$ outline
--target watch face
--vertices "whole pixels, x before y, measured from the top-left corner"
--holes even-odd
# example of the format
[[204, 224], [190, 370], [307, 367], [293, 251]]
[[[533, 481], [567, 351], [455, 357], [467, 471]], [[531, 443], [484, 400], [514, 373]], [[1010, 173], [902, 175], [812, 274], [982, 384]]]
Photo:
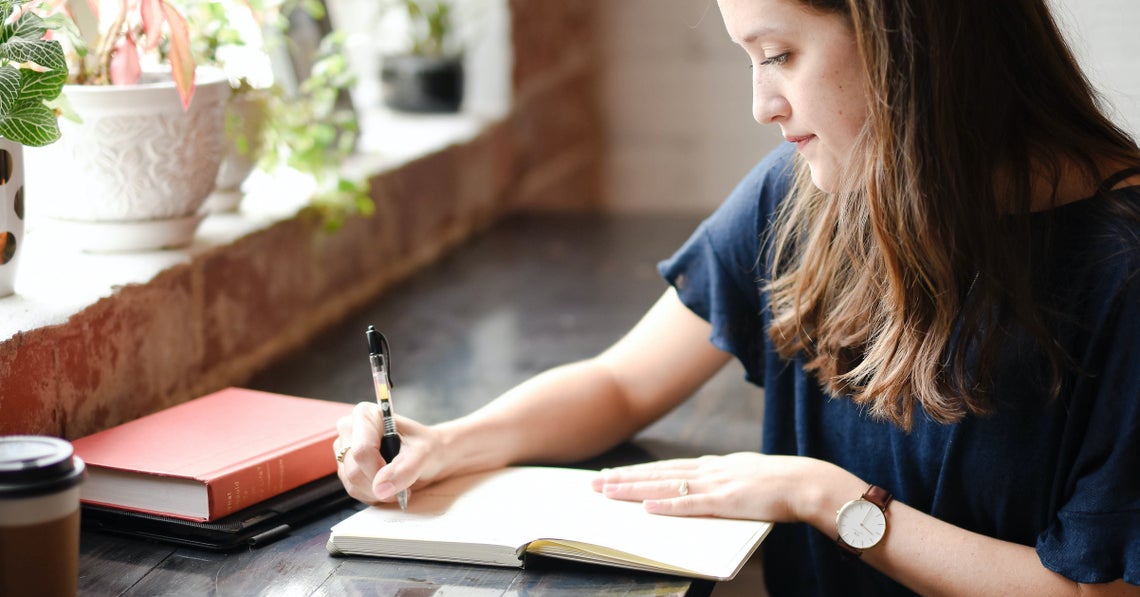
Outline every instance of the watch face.
[[837, 515], [837, 524], [839, 537], [850, 546], [859, 549], [865, 549], [876, 545], [885, 534], [886, 528], [885, 515], [879, 507], [864, 499], [860, 499], [847, 503], [842, 507]]

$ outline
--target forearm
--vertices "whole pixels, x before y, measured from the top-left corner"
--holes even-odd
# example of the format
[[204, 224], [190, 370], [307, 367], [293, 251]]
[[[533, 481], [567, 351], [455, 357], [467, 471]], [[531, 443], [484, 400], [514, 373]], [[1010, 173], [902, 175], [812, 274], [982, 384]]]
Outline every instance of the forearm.
[[[923, 595], [990, 595], [1021, 594], [1044, 595], [1080, 595], [1102, 590], [1136, 595], [1140, 588], [1122, 583], [1102, 585], [1081, 585], [1045, 568], [1032, 547], [999, 540], [960, 528], [924, 513], [896, 500], [888, 508], [888, 531], [879, 545], [865, 551], [861, 557], [865, 562], [909, 588]], [[835, 514], [844, 503], [861, 495], [869, 484], [833, 465], [823, 464], [822, 482], [813, 485], [804, 501], [807, 508], [799, 516], [831, 539], [837, 536]]]
[[670, 288], [629, 333], [599, 356], [549, 370], [514, 388], [475, 413], [437, 427], [446, 458], [441, 467], [442, 476], [522, 462], [573, 462], [592, 457], [623, 441], [679, 404], [727, 362], [729, 356], [708, 343], [710, 325], [689, 311]]
[[999, 540], [956, 527], [901, 503], [890, 506], [891, 529], [881, 547], [863, 555], [870, 564], [923, 595], [1009, 595], [1013, 594], [1052, 595], [1078, 595], [1079, 585], [1045, 568], [1032, 547]]
[[555, 463], [580, 461], [598, 454], [624, 441], [650, 421], [631, 411], [619, 385], [596, 360], [586, 360], [551, 369], [523, 383], [471, 414], [437, 426], [448, 461], [443, 466], [443, 476], [498, 467], [521, 462]]

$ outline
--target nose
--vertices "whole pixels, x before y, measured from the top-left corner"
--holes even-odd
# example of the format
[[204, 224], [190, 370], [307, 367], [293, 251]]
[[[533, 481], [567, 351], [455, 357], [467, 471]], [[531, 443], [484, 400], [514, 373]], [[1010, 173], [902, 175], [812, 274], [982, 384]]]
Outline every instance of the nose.
[[773, 82], [764, 80], [764, 73], [754, 70], [753, 83], [753, 98], [752, 107], [754, 119], [760, 124], [768, 124], [778, 122], [790, 116], [791, 106], [787, 99]]

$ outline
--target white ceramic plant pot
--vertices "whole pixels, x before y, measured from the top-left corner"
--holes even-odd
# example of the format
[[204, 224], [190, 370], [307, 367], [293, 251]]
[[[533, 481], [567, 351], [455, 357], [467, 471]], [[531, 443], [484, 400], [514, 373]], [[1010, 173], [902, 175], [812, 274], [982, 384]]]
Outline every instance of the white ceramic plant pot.
[[61, 138], [57, 143], [27, 152], [29, 164], [35, 159], [37, 209], [74, 244], [87, 251], [134, 251], [177, 247], [189, 244], [202, 218], [200, 209], [213, 188], [224, 148], [224, 107], [231, 88], [220, 70], [199, 67], [196, 76], [196, 89], [189, 107], [185, 111], [169, 75], [153, 75], [148, 82], [130, 86], [94, 86], [66, 85], [63, 92], [83, 123], [60, 119]]
[[260, 89], [252, 89], [231, 95], [225, 105], [225, 124], [226, 140], [223, 157], [217, 175], [215, 188], [206, 201], [205, 207], [208, 212], [215, 213], [233, 212], [237, 209], [243, 196], [242, 185], [254, 169], [263, 147], [262, 135], [267, 117], [269, 91]]
[[23, 146], [0, 136], [0, 298], [14, 293], [16, 270], [23, 249], [22, 245], [24, 237], [24, 187]]

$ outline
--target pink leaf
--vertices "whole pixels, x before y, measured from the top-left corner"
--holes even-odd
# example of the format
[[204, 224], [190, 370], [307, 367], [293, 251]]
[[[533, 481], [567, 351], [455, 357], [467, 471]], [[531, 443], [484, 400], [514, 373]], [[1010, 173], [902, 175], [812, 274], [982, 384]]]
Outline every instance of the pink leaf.
[[160, 5], [166, 20], [169, 25], [169, 55], [173, 79], [181, 97], [184, 110], [189, 108], [195, 89], [195, 64], [190, 51], [190, 39], [188, 25], [184, 17], [172, 6], [163, 0]]
[[130, 36], [125, 36], [119, 40], [114, 49], [111, 59], [109, 73], [112, 84], [121, 85], [136, 84], [141, 76], [141, 70], [137, 48]]
[[140, 5], [140, 13], [144, 30], [145, 39], [144, 50], [149, 52], [157, 48], [162, 38], [162, 27], [166, 19], [165, 10], [167, 6], [163, 0], [141, 0]]

